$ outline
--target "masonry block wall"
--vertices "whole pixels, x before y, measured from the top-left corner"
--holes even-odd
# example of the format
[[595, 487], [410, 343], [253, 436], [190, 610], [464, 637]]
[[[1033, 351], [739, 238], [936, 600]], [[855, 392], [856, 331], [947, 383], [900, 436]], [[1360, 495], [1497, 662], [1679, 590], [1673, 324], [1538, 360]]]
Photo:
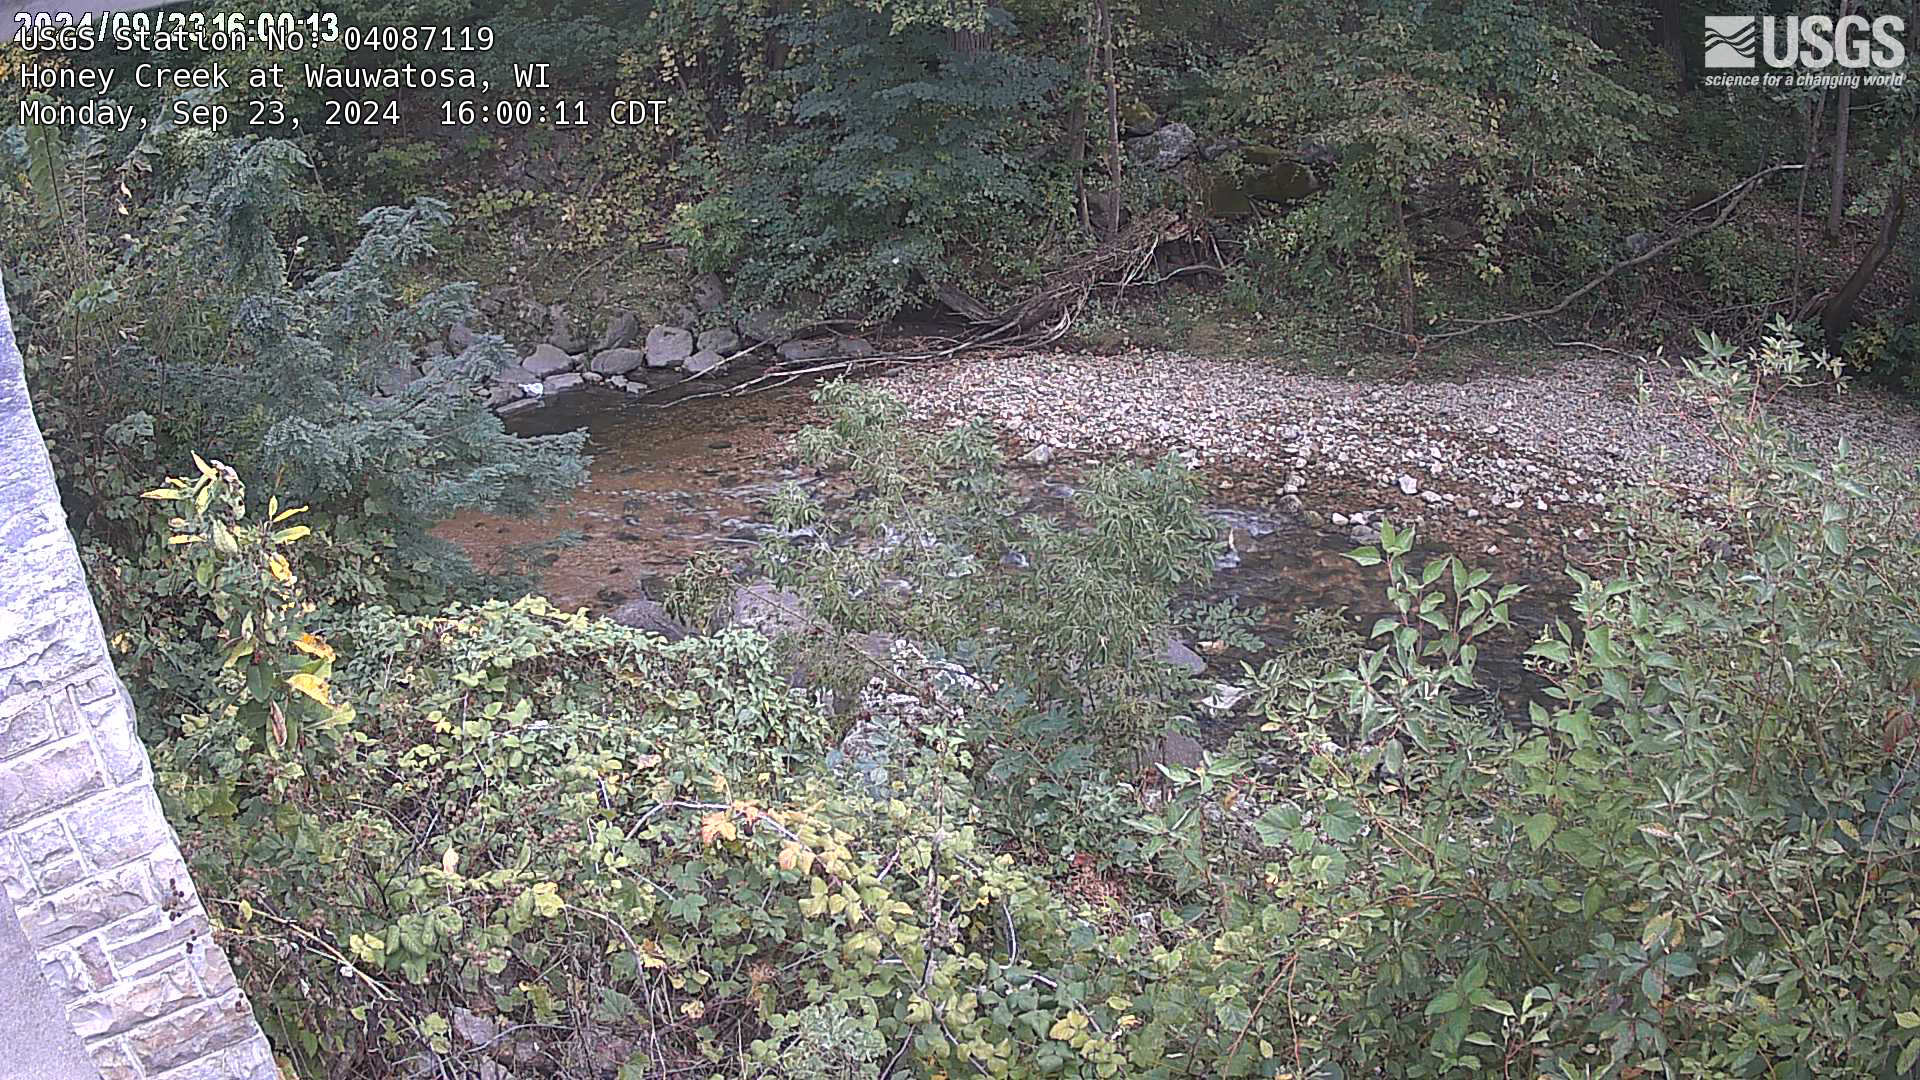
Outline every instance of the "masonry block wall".
[[268, 1046], [217, 942], [155, 795], [147, 753], [136, 736], [130, 699], [115, 671], [56, 490], [51, 466], [27, 396], [21, 360], [0, 289], [0, 876], [42, 972], [104, 1080], [271, 1080], [278, 1075]]

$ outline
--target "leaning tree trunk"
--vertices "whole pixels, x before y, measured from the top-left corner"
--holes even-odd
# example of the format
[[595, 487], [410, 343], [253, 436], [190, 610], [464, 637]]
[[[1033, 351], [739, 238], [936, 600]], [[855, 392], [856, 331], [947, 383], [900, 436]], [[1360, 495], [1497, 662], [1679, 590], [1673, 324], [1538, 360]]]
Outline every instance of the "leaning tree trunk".
[[[33, 1077], [87, 1076], [61, 1055], [77, 1035], [99, 1076], [182, 1075], [274, 1080], [278, 1069], [210, 926], [152, 787], [150, 762], [135, 732], [131, 702], [114, 669], [61, 503], [48, 453], [34, 416], [0, 281], [0, 878], [8, 903], [0, 906], [0, 946], [25, 953], [39, 985], [0, 979], [0, 1016], [15, 1027], [5, 1067]], [[64, 1012], [69, 1031], [24, 1028], [35, 1001]]]
[[1829, 351], [1836, 351], [1853, 321], [1855, 306], [1861, 294], [1892, 250], [1902, 225], [1906, 198], [1905, 186], [1897, 179], [1882, 217], [1879, 233], [1874, 244], [1853, 272], [1828, 301], [1821, 317], [1826, 345]]

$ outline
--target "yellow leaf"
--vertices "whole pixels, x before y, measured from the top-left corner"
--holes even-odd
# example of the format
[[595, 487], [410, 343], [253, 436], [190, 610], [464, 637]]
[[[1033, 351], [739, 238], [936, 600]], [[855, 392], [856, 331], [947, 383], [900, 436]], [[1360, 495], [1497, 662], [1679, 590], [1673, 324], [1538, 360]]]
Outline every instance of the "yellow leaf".
[[708, 814], [703, 817], [699, 829], [700, 838], [703, 845], [710, 846], [720, 840], [730, 840], [737, 839], [738, 833], [729, 811], [722, 810]]
[[185, 490], [173, 487], [162, 487], [143, 492], [141, 497], [149, 499], [170, 500], [181, 498], [185, 495]]
[[564, 908], [564, 903], [559, 896], [557, 882], [541, 882], [532, 886], [533, 904], [536, 913], [543, 917], [554, 917]]
[[336, 657], [334, 650], [311, 633], [307, 632], [294, 639], [291, 643], [299, 650], [309, 655], [325, 660], [332, 660]]
[[213, 468], [197, 453], [193, 453], [192, 456], [194, 463], [203, 476], [210, 479], [214, 478], [216, 474]]
[[457, 851], [450, 846], [443, 854], [441, 858], [441, 867], [444, 873], [451, 876], [455, 873], [460, 857]]
[[1056, 1021], [1049, 1030], [1049, 1037], [1056, 1040], [1065, 1041], [1069, 1040], [1078, 1032], [1078, 1027], [1072, 1022], [1077, 1015], [1071, 1013]]
[[657, 943], [651, 940], [641, 942], [640, 953], [640, 960], [643, 967], [649, 969], [663, 969], [666, 965], [666, 961]]
[[307, 512], [309, 508], [303, 505], [295, 507], [273, 514], [271, 518], [272, 523], [278, 523], [298, 514]]
[[804, 872], [810, 871], [814, 860], [814, 855], [805, 845], [795, 842], [789, 842], [782, 847], [777, 862], [780, 869], [785, 870], [799, 869]]
[[301, 672], [288, 677], [286, 681], [291, 688], [321, 704], [331, 706], [330, 692], [326, 681], [318, 676], [307, 672]]
[[268, 557], [268, 568], [273, 578], [283, 584], [290, 584], [295, 580], [287, 561], [282, 555], [275, 553]]
[[168, 544], [176, 546], [179, 545], [202, 542], [207, 538], [202, 534], [178, 534], [169, 538]]
[[311, 533], [311, 529], [304, 525], [296, 525], [274, 533], [271, 538], [276, 543], [290, 543], [305, 537]]

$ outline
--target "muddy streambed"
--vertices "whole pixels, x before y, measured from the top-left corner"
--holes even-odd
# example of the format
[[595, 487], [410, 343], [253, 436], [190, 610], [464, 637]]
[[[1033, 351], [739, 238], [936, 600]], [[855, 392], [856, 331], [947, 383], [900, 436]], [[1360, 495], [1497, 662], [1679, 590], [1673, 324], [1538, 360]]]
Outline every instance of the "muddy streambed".
[[[536, 434], [585, 428], [592, 462], [588, 482], [566, 501], [528, 518], [463, 513], [437, 530], [489, 569], [529, 571], [541, 591], [561, 607], [605, 612], [638, 595], [659, 596], [664, 582], [701, 551], [716, 551], [744, 560], [768, 529], [761, 505], [785, 483], [810, 481], [816, 473], [798, 463], [789, 449], [791, 436], [814, 417], [805, 387], [796, 386], [740, 397], [695, 398], [664, 408], [645, 405], [617, 392], [586, 391], [567, 395], [511, 423], [517, 433]], [[1235, 546], [1202, 598], [1266, 609], [1261, 635], [1272, 642], [1286, 640], [1297, 612], [1342, 608], [1363, 631], [1386, 612], [1384, 568], [1362, 568], [1343, 555], [1355, 545], [1339, 532], [1314, 528], [1281, 508], [1281, 495], [1261, 495], [1259, 477], [1241, 476], [1209, 506], [1224, 530], [1231, 528]], [[1524, 695], [1538, 686], [1518, 658], [1550, 616], [1553, 598], [1542, 590], [1558, 586], [1537, 571], [1494, 565], [1495, 579], [1533, 586], [1514, 609], [1517, 629], [1503, 640], [1483, 643], [1480, 665], [1484, 685], [1501, 697], [1504, 712], [1524, 714]], [[1017, 466], [1017, 484], [1038, 510], [1062, 507], [1082, 464], [1058, 459], [1043, 468]], [[1240, 654], [1210, 658], [1210, 675], [1223, 679], [1239, 675]], [[557, 537], [571, 533], [580, 538], [573, 546], [542, 551]]]

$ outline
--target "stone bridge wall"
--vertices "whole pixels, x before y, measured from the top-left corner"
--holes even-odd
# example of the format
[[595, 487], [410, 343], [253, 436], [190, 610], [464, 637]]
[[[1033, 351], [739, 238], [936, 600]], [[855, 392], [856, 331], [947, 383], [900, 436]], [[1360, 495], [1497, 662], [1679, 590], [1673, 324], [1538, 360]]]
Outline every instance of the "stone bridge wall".
[[[53, 473], [27, 397], [20, 357], [0, 292], [0, 876], [43, 978], [104, 1080], [270, 1080], [278, 1075], [271, 1054], [209, 924], [152, 788], [149, 759], [135, 732], [131, 702], [113, 667], [55, 487]], [[0, 1075], [38, 1076], [29, 1062], [0, 1062]]]

